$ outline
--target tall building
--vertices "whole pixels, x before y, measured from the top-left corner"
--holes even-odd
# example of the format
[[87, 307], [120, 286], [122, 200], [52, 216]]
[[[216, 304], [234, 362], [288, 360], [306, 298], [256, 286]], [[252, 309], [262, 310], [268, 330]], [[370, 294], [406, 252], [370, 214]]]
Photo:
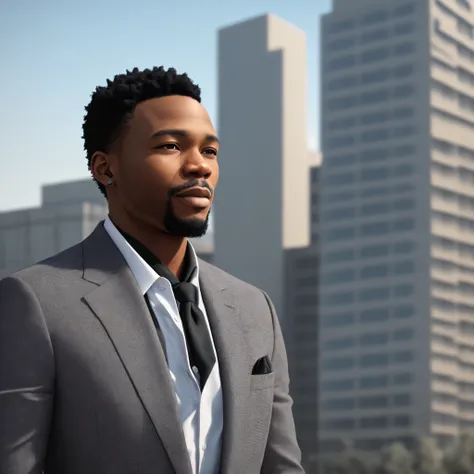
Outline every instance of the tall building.
[[220, 160], [221, 173], [214, 208], [216, 226], [214, 262], [220, 267], [266, 291], [272, 299], [278, 312], [282, 313], [284, 305], [285, 250], [308, 246], [309, 240], [308, 163], [306, 110], [307, 104], [306, 38], [303, 32], [274, 15], [264, 15], [220, 30], [218, 38], [218, 80], [219, 88], [218, 131], [223, 145]]
[[474, 428], [474, 185], [474, 8], [469, 0], [333, 0], [333, 11], [322, 18], [322, 149], [323, 153], [321, 202], [320, 385], [320, 451], [333, 452], [341, 448], [341, 439], [352, 439], [356, 448], [372, 451], [395, 438], [410, 444], [416, 435], [433, 435], [443, 444], [465, 430]]
[[[107, 216], [107, 204], [93, 180], [87, 179], [43, 186], [42, 191], [41, 205], [34, 208], [0, 213], [0, 279], [18, 270], [26, 267], [55, 254], [81, 241], [91, 233], [99, 222]], [[199, 256], [208, 261], [212, 259], [213, 243], [213, 224], [211, 220], [209, 233], [201, 239], [193, 239], [193, 243]]]
[[312, 166], [310, 174], [310, 193], [311, 242], [308, 247], [286, 251], [285, 317], [283, 329], [285, 334], [289, 362], [291, 386], [291, 392], [294, 402], [293, 410], [299, 444], [303, 455], [303, 464], [308, 474], [314, 471], [318, 446], [317, 436], [318, 428], [318, 329], [319, 325], [318, 310], [319, 264], [319, 166]]

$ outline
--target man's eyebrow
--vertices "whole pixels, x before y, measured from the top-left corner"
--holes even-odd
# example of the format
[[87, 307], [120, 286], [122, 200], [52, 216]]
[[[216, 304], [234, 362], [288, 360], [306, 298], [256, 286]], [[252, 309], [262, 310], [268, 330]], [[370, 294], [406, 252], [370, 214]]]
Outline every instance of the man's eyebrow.
[[[187, 138], [189, 137], [189, 133], [184, 130], [176, 129], [169, 129], [165, 130], [161, 130], [154, 133], [151, 138], [158, 138], [164, 136], [175, 136]], [[209, 142], [213, 142], [220, 143], [220, 141], [217, 136], [216, 136], [212, 134], [208, 134], [205, 136], [205, 140]]]

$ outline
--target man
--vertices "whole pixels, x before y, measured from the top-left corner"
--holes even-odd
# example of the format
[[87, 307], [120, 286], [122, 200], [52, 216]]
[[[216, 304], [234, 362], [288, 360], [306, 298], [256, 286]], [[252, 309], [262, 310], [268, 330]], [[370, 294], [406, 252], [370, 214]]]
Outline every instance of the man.
[[205, 234], [218, 176], [219, 141], [208, 114], [200, 103], [200, 89], [186, 76], [161, 67], [142, 71], [134, 69], [97, 88], [87, 108], [82, 132], [90, 171], [109, 204], [109, 217], [83, 242], [0, 282], [0, 473], [5, 474], [100, 474], [301, 474], [302, 470], [291, 410], [287, 362], [278, 318], [266, 294], [198, 259], [187, 238]]

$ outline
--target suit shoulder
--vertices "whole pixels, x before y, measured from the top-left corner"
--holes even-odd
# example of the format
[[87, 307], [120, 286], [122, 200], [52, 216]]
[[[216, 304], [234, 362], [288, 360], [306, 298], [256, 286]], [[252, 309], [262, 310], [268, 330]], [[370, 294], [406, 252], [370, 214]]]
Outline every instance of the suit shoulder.
[[261, 289], [246, 282], [209, 263], [204, 261], [200, 260], [199, 264], [201, 268], [208, 272], [212, 275], [215, 280], [219, 281], [232, 288], [237, 292], [242, 293], [249, 294], [263, 298], [264, 293]]
[[46, 278], [51, 280], [60, 279], [65, 273], [78, 272], [82, 272], [83, 268], [82, 247], [82, 242], [68, 248], [61, 252], [23, 269], [11, 274], [8, 278], [20, 279], [30, 284], [33, 284]]

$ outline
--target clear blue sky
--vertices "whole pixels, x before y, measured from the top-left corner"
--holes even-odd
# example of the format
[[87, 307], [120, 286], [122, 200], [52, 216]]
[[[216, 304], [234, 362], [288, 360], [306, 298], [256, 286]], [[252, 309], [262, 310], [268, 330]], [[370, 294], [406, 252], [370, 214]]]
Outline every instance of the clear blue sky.
[[310, 140], [318, 147], [319, 99], [319, 16], [330, 10], [330, 0], [179, 0], [175, 2], [159, 0], [125, 1], [121, 0], [0, 0], [0, 9], [0, 211], [39, 205], [41, 184], [84, 178], [88, 176], [83, 150], [81, 125], [85, 107], [95, 86], [105, 84], [105, 79], [135, 66], [142, 68], [158, 65], [173, 66], [181, 72], [186, 72], [203, 88], [203, 102], [214, 120], [216, 116], [216, 34], [218, 29], [263, 13], [273, 13], [307, 32], [308, 48]]

